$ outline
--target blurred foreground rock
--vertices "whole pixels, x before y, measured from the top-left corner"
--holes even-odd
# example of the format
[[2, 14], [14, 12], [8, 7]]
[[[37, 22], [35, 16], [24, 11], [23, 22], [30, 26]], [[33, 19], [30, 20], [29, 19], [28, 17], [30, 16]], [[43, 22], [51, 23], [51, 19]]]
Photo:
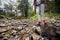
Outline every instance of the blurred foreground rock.
[[29, 19], [3, 19], [5, 20], [0, 20], [0, 40], [49, 40], [51, 38], [53, 40], [60, 40], [60, 19], [55, 19], [57, 20], [53, 19], [48, 20], [50, 21], [46, 20], [48, 21], [47, 24], [39, 26], [36, 26], [36, 21]]

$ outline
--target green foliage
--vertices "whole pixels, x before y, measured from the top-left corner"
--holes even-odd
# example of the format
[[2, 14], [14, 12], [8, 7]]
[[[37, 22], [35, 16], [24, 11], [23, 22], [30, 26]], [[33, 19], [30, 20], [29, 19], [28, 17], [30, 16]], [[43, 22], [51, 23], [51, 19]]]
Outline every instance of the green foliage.
[[9, 5], [5, 4], [4, 4], [6, 11], [8, 11], [9, 13], [9, 10], [12, 14], [12, 10], [13, 6], [9, 3]]
[[50, 12], [55, 12], [60, 13], [60, 0], [51, 0], [53, 1], [48, 1], [47, 3], [46, 10], [48, 10]]
[[28, 18], [33, 19], [37, 20], [35, 19], [37, 19], [35, 12], [31, 7], [28, 12], [29, 13]]
[[50, 13], [46, 12], [45, 15], [47, 17], [56, 18], [54, 19], [59, 18], [60, 18], [60, 14], [56, 13]]
[[9, 13], [8, 16], [10, 17], [14, 17], [16, 15], [12, 13]]
[[21, 0], [19, 3], [18, 7], [19, 11], [20, 9], [23, 14], [23, 16], [28, 17], [28, 7], [29, 3], [28, 0]]
[[56, 5], [55, 11], [59, 13], [60, 13], [60, 0], [55, 0], [55, 7]]
[[6, 14], [4, 11], [2, 12], [0, 12], [0, 18], [5, 18]]
[[5, 16], [5, 18], [11, 17], [11, 18], [15, 16], [16, 15], [12, 12], [13, 4], [12, 6], [9, 2], [9, 5], [5, 4], [4, 3], [5, 8], [5, 12], [2, 12], [2, 14], [0, 14]]
[[[56, 13], [51, 13], [45, 12], [45, 17], [48, 17], [56, 19], [60, 18], [60, 14]], [[30, 19], [32, 19], [37, 20], [37, 16], [35, 15], [31, 16], [30, 15]]]
[[29, 12], [29, 17], [31, 17], [35, 15], [35, 12], [33, 10], [29, 10], [28, 14]]
[[47, 3], [46, 10], [50, 12], [55, 12], [55, 7], [56, 9], [55, 5], [55, 1], [54, 0], [52, 1], [48, 1]]

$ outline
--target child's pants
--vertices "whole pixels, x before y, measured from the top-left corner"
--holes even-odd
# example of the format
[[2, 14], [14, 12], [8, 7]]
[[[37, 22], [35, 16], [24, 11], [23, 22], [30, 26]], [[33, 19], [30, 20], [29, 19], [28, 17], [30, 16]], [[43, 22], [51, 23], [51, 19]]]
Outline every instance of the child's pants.
[[41, 12], [42, 20], [44, 20], [45, 14], [44, 13], [45, 5], [43, 4], [41, 4]]
[[38, 6], [36, 6], [36, 15], [38, 20], [40, 21], [41, 20], [40, 17], [39, 13], [40, 9], [39, 11], [40, 7]]
[[[45, 17], [44, 12], [45, 5], [43, 4], [39, 5], [41, 6], [36, 6], [36, 14], [37, 18], [39, 21], [44, 20], [44, 15]], [[39, 14], [41, 11], [41, 17]]]

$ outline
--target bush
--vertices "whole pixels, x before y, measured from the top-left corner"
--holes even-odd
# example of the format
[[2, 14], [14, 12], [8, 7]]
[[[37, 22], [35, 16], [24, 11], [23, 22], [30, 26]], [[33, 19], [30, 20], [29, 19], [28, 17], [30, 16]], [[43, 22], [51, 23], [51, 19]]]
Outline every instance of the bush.
[[35, 15], [35, 12], [33, 10], [29, 10], [28, 15], [28, 17], [31, 17]]
[[47, 17], [54, 18], [57, 19], [55, 18], [60, 18], [60, 14], [56, 13], [50, 13], [46, 12], [45, 15]]

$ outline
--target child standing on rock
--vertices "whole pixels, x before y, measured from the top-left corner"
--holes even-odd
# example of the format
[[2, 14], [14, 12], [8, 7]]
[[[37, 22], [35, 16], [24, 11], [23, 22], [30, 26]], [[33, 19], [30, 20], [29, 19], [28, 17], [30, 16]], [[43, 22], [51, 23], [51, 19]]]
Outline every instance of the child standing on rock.
[[[45, 24], [45, 21], [44, 16], [45, 18], [44, 11], [45, 7], [44, 2], [44, 0], [34, 0], [34, 7], [36, 7], [36, 14], [38, 21], [37, 20], [37, 25], [40, 25], [41, 23]], [[41, 16], [38, 14], [41, 13]]]

